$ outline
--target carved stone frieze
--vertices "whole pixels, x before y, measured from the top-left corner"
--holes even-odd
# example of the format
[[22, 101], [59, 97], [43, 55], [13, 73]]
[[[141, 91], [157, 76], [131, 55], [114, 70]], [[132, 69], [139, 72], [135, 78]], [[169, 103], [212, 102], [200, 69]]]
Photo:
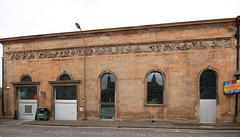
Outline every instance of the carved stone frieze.
[[[86, 56], [99, 55], [107, 55], [120, 54], [139, 53], [160, 52], [172, 51], [193, 50], [203, 49], [212, 48], [210, 49], [219, 48], [227, 48], [231, 47], [231, 40], [229, 39], [223, 39], [219, 40], [215, 40], [213, 41], [208, 40], [183, 42], [167, 42], [152, 44], [146, 44], [124, 45], [107, 46], [93, 47], [86, 47], [85, 50], [85, 54]], [[56, 58], [63, 58], [70, 57], [83, 56], [84, 54], [84, 48], [70, 48], [69, 49], [65, 49], [43, 50], [35, 51], [13, 52], [9, 52], [5, 53], [8, 55], [8, 60], [24, 60], [35, 59]]]

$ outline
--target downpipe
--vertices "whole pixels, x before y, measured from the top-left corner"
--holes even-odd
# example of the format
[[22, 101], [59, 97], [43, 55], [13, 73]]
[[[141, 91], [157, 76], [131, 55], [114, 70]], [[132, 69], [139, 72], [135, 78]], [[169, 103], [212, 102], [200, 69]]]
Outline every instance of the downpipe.
[[[240, 25], [240, 17], [239, 15], [236, 19], [236, 24], [237, 30], [235, 36], [235, 37], [237, 40], [237, 44], [236, 49], [237, 47], [237, 52], [236, 67], [236, 72], [239, 73], [239, 47], [240, 47], [239, 43], [239, 39], [240, 31], [239, 33], [240, 29], [239, 31], [240, 27], [239, 29]], [[235, 102], [236, 100], [235, 105], [235, 112], [234, 121], [237, 122], [238, 110], [238, 94], [236, 94]], [[239, 80], [239, 75], [234, 75], [236, 76], [236, 80]]]

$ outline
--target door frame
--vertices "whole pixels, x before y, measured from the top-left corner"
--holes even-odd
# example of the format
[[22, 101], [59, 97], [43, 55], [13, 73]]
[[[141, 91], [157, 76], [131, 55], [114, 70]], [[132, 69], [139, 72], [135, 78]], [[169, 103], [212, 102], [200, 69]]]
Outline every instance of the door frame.
[[35, 86], [37, 87], [37, 109], [39, 106], [39, 93], [38, 91], [40, 91], [39, 84], [40, 86], [40, 82], [36, 81], [34, 82], [11, 82], [11, 83], [14, 87], [14, 112], [16, 109], [17, 113], [17, 119], [19, 119], [19, 109], [18, 104], [19, 106], [18, 101], [19, 103], [18, 97], [18, 93], [17, 88], [24, 87], [31, 87]]
[[220, 102], [221, 97], [219, 96], [222, 94], [218, 93], [221, 91], [218, 89], [222, 89], [223, 88], [221, 83], [221, 75], [218, 70], [218, 69], [215, 68], [210, 65], [208, 67], [201, 70], [198, 75], [197, 82], [198, 80], [197, 89], [198, 89], [197, 92], [198, 92], [197, 95], [197, 112], [196, 110], [197, 114], [196, 113], [197, 117], [197, 120], [199, 124], [200, 122], [200, 78], [202, 73], [206, 70], [211, 70], [215, 72], [216, 76], [216, 85], [217, 83], [216, 88], [216, 123], [219, 123], [221, 119], [221, 106]]
[[101, 80], [103, 75], [108, 74], [112, 74], [114, 76], [115, 80], [114, 97], [115, 95], [114, 99], [115, 98], [114, 106], [114, 110], [115, 114], [114, 115], [114, 119], [111, 120], [117, 120], [118, 118], [118, 109], [117, 105], [118, 107], [117, 101], [118, 103], [117, 95], [118, 91], [117, 93], [118, 89], [117, 90], [118, 85], [118, 81], [117, 77], [115, 73], [107, 69], [107, 70], [104, 71], [100, 73], [99, 78], [99, 85], [98, 100], [99, 98], [98, 103], [98, 110], [99, 118], [100, 120], [104, 120], [105, 119], [101, 119]]
[[[74, 104], [74, 107], [76, 104], [76, 109], [75, 107], [76, 111], [76, 114], [75, 112], [76, 116], [75, 118], [76, 118], [76, 119], [72, 119], [73, 120], [77, 120], [77, 105], [78, 101], [77, 100], [77, 85], [72, 84], [74, 85], [68, 84], [69, 85], [64, 84], [66, 85], [61, 86], [63, 85], [57, 85], [53, 86], [53, 90], [54, 96], [53, 94], [54, 100], [54, 106], [55, 110], [54, 108], [55, 113], [54, 117], [56, 121], [56, 105], [63, 104], [65, 105], [70, 104]], [[68, 87], [66, 86], [72, 86], [76, 87], [76, 99], [74, 100], [57, 100], [56, 98], [56, 94], [57, 90], [54, 90], [54, 87], [58, 87], [59, 86], [66, 87], [64, 86]], [[66, 120], [68, 119], [64, 119], [62, 120]]]
[[55, 120], [55, 101], [54, 90], [54, 86], [76, 86], [77, 90], [76, 93], [77, 91], [77, 120], [78, 120], [80, 116], [79, 115], [79, 109], [81, 101], [79, 101], [80, 99], [80, 92], [79, 87], [80, 87], [79, 83], [80, 85], [80, 80], [65, 80], [63, 81], [48, 81], [50, 85], [51, 97], [51, 103], [50, 112], [51, 112], [50, 114], [52, 119]]

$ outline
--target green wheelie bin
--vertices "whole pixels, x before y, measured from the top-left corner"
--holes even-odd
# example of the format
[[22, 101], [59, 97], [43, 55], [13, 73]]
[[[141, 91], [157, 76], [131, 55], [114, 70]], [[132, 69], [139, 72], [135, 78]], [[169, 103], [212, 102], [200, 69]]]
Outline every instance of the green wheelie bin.
[[38, 108], [36, 112], [36, 118], [34, 119], [39, 120], [48, 120], [49, 119], [50, 111], [49, 112], [48, 108]]

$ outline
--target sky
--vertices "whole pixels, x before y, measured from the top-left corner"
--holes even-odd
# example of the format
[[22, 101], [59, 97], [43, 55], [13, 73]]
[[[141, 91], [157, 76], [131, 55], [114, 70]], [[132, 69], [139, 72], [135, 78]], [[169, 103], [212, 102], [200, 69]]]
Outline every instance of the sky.
[[[43, 34], [67, 32], [78, 31], [75, 25], [77, 21], [80, 25], [82, 30], [89, 30], [109, 28], [134, 26], [156, 24], [179, 22], [213, 19], [230, 18], [235, 18], [240, 15], [240, 0], [0, 0], [0, 39], [3, 38]], [[0, 56], [2, 56], [2, 47], [0, 43]]]

